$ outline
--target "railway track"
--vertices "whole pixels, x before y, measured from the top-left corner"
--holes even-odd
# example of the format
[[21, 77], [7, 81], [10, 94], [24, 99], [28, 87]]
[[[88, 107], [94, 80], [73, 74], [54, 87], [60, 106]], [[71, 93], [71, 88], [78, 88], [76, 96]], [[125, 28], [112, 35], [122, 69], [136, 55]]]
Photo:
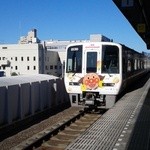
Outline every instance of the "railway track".
[[18, 146], [15, 147], [16, 150], [19, 149], [28, 150], [32, 149], [43, 150], [51, 149], [49, 150], [64, 150], [68, 145], [91, 125], [98, 119], [101, 117], [101, 114], [97, 113], [88, 113], [85, 111], [80, 111], [79, 113], [75, 114], [69, 118], [65, 120], [64, 120], [58, 124], [46, 129], [18, 145]]

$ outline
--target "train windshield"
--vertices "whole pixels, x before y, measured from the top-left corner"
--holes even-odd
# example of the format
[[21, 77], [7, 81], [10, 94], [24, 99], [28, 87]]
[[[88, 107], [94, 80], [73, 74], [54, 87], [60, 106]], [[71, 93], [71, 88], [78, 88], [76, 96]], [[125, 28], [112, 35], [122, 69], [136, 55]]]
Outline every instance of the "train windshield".
[[119, 73], [119, 48], [117, 46], [107, 45], [103, 45], [102, 48], [102, 73], [112, 73], [116, 74], [114, 73]]
[[66, 71], [68, 74], [69, 72], [76, 73], [81, 73], [82, 71], [82, 46], [80, 45], [78, 46], [73, 46], [68, 48], [67, 54], [67, 58]]
[[87, 73], [92, 72], [96, 72], [97, 70], [97, 52], [87, 52], [87, 62], [86, 71]]

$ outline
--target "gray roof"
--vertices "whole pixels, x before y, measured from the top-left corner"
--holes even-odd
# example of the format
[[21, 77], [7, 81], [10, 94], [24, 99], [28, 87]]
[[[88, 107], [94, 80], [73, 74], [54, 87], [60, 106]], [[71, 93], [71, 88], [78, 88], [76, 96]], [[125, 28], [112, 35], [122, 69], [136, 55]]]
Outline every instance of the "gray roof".
[[39, 81], [38, 82], [47, 80], [51, 80], [54, 79], [54, 80], [58, 79], [58, 77], [51, 75], [41, 74], [37, 74], [39, 75], [24, 75], [18, 76], [4, 77], [0, 77], [0, 87], [12, 85], [19, 85], [25, 83], [30, 83], [35, 82]]

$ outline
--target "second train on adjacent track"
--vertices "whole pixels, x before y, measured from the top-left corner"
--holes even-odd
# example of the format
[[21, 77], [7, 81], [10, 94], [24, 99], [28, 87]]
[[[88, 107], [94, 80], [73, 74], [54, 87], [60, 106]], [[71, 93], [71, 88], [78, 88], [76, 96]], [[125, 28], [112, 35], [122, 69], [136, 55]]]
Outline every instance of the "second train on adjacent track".
[[70, 44], [67, 48], [66, 53], [66, 62], [64, 80], [66, 89], [70, 96], [72, 106], [78, 106], [80, 105], [85, 107], [94, 108], [100, 108], [109, 109], [115, 104], [117, 95], [130, 84], [136, 82], [133, 82], [143, 75], [148, 72], [150, 63], [148, 58], [142, 53], [140, 53], [124, 45], [116, 43], [109, 41], [103, 41], [99, 42], [87, 42]]

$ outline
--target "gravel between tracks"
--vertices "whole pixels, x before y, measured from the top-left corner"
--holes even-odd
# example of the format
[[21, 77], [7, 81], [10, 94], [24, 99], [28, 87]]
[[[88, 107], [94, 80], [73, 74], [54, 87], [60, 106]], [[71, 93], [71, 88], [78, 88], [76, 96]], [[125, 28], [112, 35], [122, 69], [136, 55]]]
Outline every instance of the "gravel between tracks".
[[78, 112], [83, 108], [80, 107], [71, 107], [55, 115], [51, 116], [47, 119], [44, 120], [39, 123], [34, 125], [29, 128], [18, 133], [13, 136], [10, 137], [6, 139], [1, 142], [0, 143], [0, 150], [10, 150], [11, 148], [16, 146], [25, 140], [26, 140], [39, 132], [40, 132], [46, 128], [54, 125], [57, 124], [70, 116]]

